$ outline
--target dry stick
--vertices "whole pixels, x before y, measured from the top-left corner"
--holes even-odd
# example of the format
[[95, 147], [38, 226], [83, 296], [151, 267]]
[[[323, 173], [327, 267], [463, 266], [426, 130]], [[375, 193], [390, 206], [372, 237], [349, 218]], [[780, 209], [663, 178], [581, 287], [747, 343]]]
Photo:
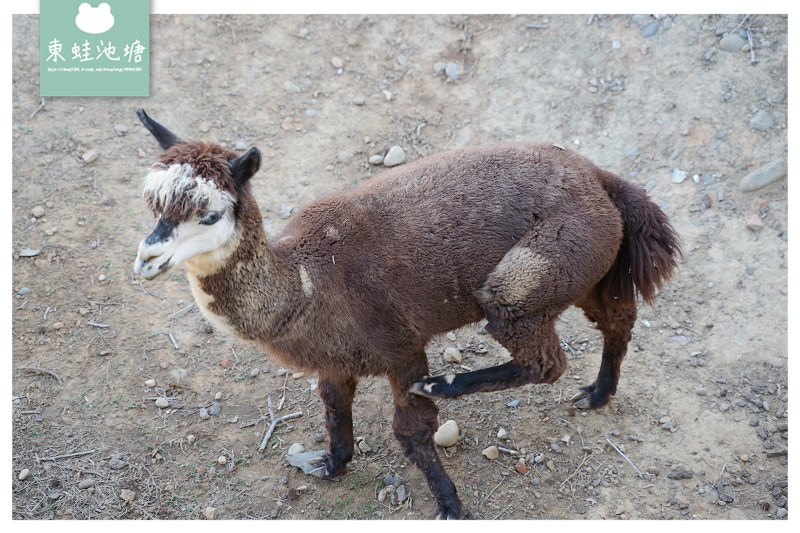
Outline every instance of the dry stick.
[[747, 32], [747, 37], [749, 46], [750, 54], [750, 58], [751, 64], [754, 64], [758, 62], [758, 60], [755, 55], [754, 46], [753, 41], [752, 34], [749, 28], [748, 28], [746, 34]]
[[90, 451], [71, 453], [73, 454], [68, 454], [38, 459], [41, 461], [52, 461], [61, 459], [74, 457], [86, 455], [91, 454], [96, 452], [96, 450], [88, 450]]
[[302, 415], [302, 411], [297, 412], [286, 415], [277, 419], [275, 419], [272, 407], [271, 397], [268, 397], [268, 406], [270, 417], [272, 421], [270, 426], [259, 448], [259, 451], [263, 451], [267, 444], [270, 438], [278, 423], [291, 419], [296, 418]]
[[58, 375], [51, 371], [42, 368], [25, 366], [18, 369], [22, 370], [26, 370], [30, 371], [49, 375], [55, 378], [59, 383], [61, 380]]
[[33, 119], [38, 112], [40, 111], [45, 107], [46, 103], [44, 98], [41, 98], [41, 103], [39, 107], [30, 115], [29, 119]]
[[627, 456], [622, 452], [607, 438], [606, 439], [606, 440], [624, 459], [633, 467], [637, 474], [640, 478], [645, 479], [644, 475], [643, 475]]

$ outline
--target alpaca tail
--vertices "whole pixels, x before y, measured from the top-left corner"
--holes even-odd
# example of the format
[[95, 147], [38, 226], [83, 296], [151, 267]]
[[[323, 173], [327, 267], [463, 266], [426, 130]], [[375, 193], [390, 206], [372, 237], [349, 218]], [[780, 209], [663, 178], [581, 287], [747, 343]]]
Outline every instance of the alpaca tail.
[[597, 288], [608, 296], [631, 305], [635, 305], [637, 290], [646, 303], [651, 304], [664, 282], [671, 278], [677, 266], [676, 260], [682, 256], [679, 237], [670, 224], [666, 215], [647, 195], [644, 190], [610, 173], [601, 171], [600, 180], [609, 197], [620, 212], [623, 224], [623, 239], [616, 260], [611, 268], [600, 282]]

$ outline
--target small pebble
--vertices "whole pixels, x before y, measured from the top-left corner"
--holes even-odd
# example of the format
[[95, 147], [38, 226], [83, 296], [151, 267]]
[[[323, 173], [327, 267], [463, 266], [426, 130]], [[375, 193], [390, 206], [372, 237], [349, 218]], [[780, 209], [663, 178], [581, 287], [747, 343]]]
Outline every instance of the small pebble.
[[384, 158], [381, 154], [378, 154], [374, 155], [369, 158], [369, 162], [370, 164], [375, 166], [380, 165], [384, 162]]
[[673, 169], [672, 178], [672, 182], [675, 183], [681, 183], [685, 180], [687, 176], [687, 172], [679, 169], [680, 168], [675, 168]]
[[252, 379], [253, 378], [259, 375], [260, 371], [260, 369], [258, 368], [254, 368], [250, 370], [249, 375]]
[[224, 455], [222, 455], [218, 457], [217, 462], [219, 465], [223, 465], [227, 464], [227, 457]]
[[20, 481], [24, 481], [28, 479], [31, 475], [31, 470], [27, 468], [25, 468], [20, 471], [18, 478]]
[[722, 38], [719, 44], [721, 50], [729, 52], [740, 52], [742, 48], [747, 41], [736, 34], [729, 34]]
[[760, 218], [757, 214], [752, 214], [747, 221], [747, 228], [754, 231], [760, 231], [764, 229], [764, 225]]
[[303, 453], [305, 450], [305, 446], [301, 443], [293, 443], [289, 448], [287, 453], [288, 455], [292, 455], [300, 453]]
[[519, 400], [512, 400], [505, 405], [508, 407], [514, 408], [517, 407], [519, 404]]
[[344, 67], [344, 63], [343, 59], [337, 56], [334, 56], [331, 60], [331, 64], [334, 68], [339, 69], [340, 69]]
[[725, 402], [722, 402], [719, 407], [720, 411], [726, 411], [730, 408], [730, 404]]
[[462, 361], [462, 356], [461, 351], [454, 347], [448, 347], [444, 352], [444, 360], [451, 363], [460, 364]]
[[187, 441], [189, 445], [193, 445], [196, 440], [196, 439], [195, 435], [191, 434], [190, 434], [188, 435], [187, 436]]
[[487, 459], [492, 460], [496, 460], [499, 456], [499, 451], [497, 447], [495, 446], [489, 446], [482, 451], [482, 455], [484, 455]]
[[120, 493], [120, 499], [130, 504], [135, 499], [136, 493], [133, 491], [129, 489], [122, 489]]
[[128, 131], [128, 127], [124, 124], [118, 124], [114, 126], [115, 131], [118, 136], [124, 136]]
[[84, 160], [84, 163], [89, 164], [93, 162], [98, 159], [98, 154], [97, 150], [93, 149], [90, 149], [82, 155], [82, 159]]
[[198, 415], [201, 420], [206, 420], [210, 418], [210, 415], [205, 407], [201, 407], [198, 412]]
[[458, 79], [461, 68], [458, 64], [451, 62], [446, 65], [444, 70], [447, 77], [453, 79]]
[[160, 397], [155, 400], [155, 405], [160, 408], [164, 408], [169, 407], [169, 402], [166, 398], [162, 397]]
[[145, 381], [145, 385], [149, 388], [153, 388], [155, 387], [157, 383], [155, 379], [151, 378]]
[[773, 120], [768, 113], [762, 110], [758, 110], [753, 118], [749, 122], [749, 128], [759, 131], [766, 131], [771, 128], [774, 124]]
[[362, 97], [357, 97], [353, 99], [353, 104], [357, 106], [361, 106], [365, 105], [365, 99]]
[[443, 448], [454, 446], [458, 442], [459, 430], [457, 423], [453, 420], [448, 420], [438, 428], [433, 437], [435, 443]]
[[276, 375], [280, 377], [281, 377], [287, 374], [287, 370], [283, 368], [281, 368], [277, 370]]
[[788, 171], [787, 163], [785, 159], [777, 159], [766, 164], [742, 178], [739, 185], [742, 192], [751, 192], [762, 188], [786, 176]]
[[749, 462], [750, 458], [748, 454], [744, 454], [740, 456], [740, 460], [743, 462]]
[[406, 158], [406, 155], [403, 149], [399, 146], [394, 145], [396, 146], [392, 146], [384, 158], [383, 165], [387, 167], [391, 167], [399, 165], [405, 162]]
[[302, 371], [292, 372], [292, 378], [296, 380], [301, 378], [306, 374]]
[[40, 205], [37, 205], [32, 208], [31, 212], [31, 216], [38, 219], [45, 215], [45, 211], [44, 207]]
[[217, 519], [219, 515], [219, 511], [217, 508], [213, 507], [206, 507], [204, 510], [204, 515], [207, 520], [215, 520]]
[[497, 437], [500, 440], [504, 440], [508, 439], [508, 435], [507, 431], [503, 428], [502, 427], [498, 430]]
[[659, 22], [655, 21], [648, 24], [642, 31], [642, 37], [650, 37], [656, 34], [659, 28]]
[[93, 479], [84, 479], [79, 482], [78, 487], [80, 489], [87, 489], [94, 486], [95, 482]]
[[706, 396], [707, 392], [705, 388], [706, 387], [700, 386], [696, 389], [696, 394], [700, 396]]
[[779, 518], [783, 518], [787, 516], [788, 512], [786, 508], [784, 508], [780, 507], [782, 508], [778, 508], [776, 512], [776, 517]]

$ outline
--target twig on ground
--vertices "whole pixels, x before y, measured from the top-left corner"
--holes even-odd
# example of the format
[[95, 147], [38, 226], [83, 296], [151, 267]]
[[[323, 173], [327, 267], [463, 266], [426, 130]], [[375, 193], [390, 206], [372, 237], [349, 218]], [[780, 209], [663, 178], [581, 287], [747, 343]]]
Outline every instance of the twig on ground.
[[172, 343], [176, 351], [177, 350], [179, 349], [179, 346], [176, 340], [171, 331], [170, 329], [168, 332], [168, 336]]
[[43, 369], [42, 368], [25, 366], [18, 369], [49, 375], [53, 377], [59, 382], [61, 381], [60, 377], [55, 373], [49, 370]]
[[752, 65], [758, 62], [758, 60], [755, 55], [754, 45], [753, 41], [752, 34], [749, 28], [747, 30], [747, 36], [750, 54], [750, 60]]
[[41, 98], [41, 103], [39, 107], [30, 115], [29, 119], [33, 119], [36, 115], [40, 111], [45, 107], [46, 103], [44, 98]]
[[272, 407], [271, 397], [268, 397], [268, 406], [270, 417], [272, 421], [258, 450], [260, 451], [264, 450], [270, 438], [278, 423], [301, 416], [304, 412], [300, 411], [286, 415], [277, 419], [275, 419]]
[[96, 452], [96, 450], [88, 450], [90, 451], [78, 452], [70, 454], [61, 455], [38, 459], [41, 461], [53, 461], [61, 459], [74, 457], [86, 455], [91, 454]]
[[616, 451], [633, 467], [637, 474], [640, 478], [645, 479], [645, 477], [628, 457], [607, 438], [606, 440], [614, 449]]

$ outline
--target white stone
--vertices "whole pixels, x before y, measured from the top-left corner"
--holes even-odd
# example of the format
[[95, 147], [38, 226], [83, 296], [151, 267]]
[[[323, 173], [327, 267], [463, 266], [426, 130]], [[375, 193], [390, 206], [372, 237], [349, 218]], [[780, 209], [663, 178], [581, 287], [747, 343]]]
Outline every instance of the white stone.
[[384, 158], [383, 164], [387, 167], [391, 167], [399, 165], [405, 162], [406, 158], [406, 155], [403, 149], [399, 146], [392, 146]]
[[448, 420], [438, 428], [434, 435], [434, 442], [441, 447], [450, 447], [454, 445], [458, 442], [459, 434], [459, 429], [457, 423], [453, 420]]
[[482, 451], [482, 455], [484, 455], [487, 459], [492, 460], [496, 460], [499, 456], [499, 451], [497, 447], [495, 446], [490, 446], [488, 447]]
[[462, 354], [457, 348], [453, 347], [448, 347], [444, 352], [443, 356], [445, 361], [452, 363], [460, 364], [462, 360]]

